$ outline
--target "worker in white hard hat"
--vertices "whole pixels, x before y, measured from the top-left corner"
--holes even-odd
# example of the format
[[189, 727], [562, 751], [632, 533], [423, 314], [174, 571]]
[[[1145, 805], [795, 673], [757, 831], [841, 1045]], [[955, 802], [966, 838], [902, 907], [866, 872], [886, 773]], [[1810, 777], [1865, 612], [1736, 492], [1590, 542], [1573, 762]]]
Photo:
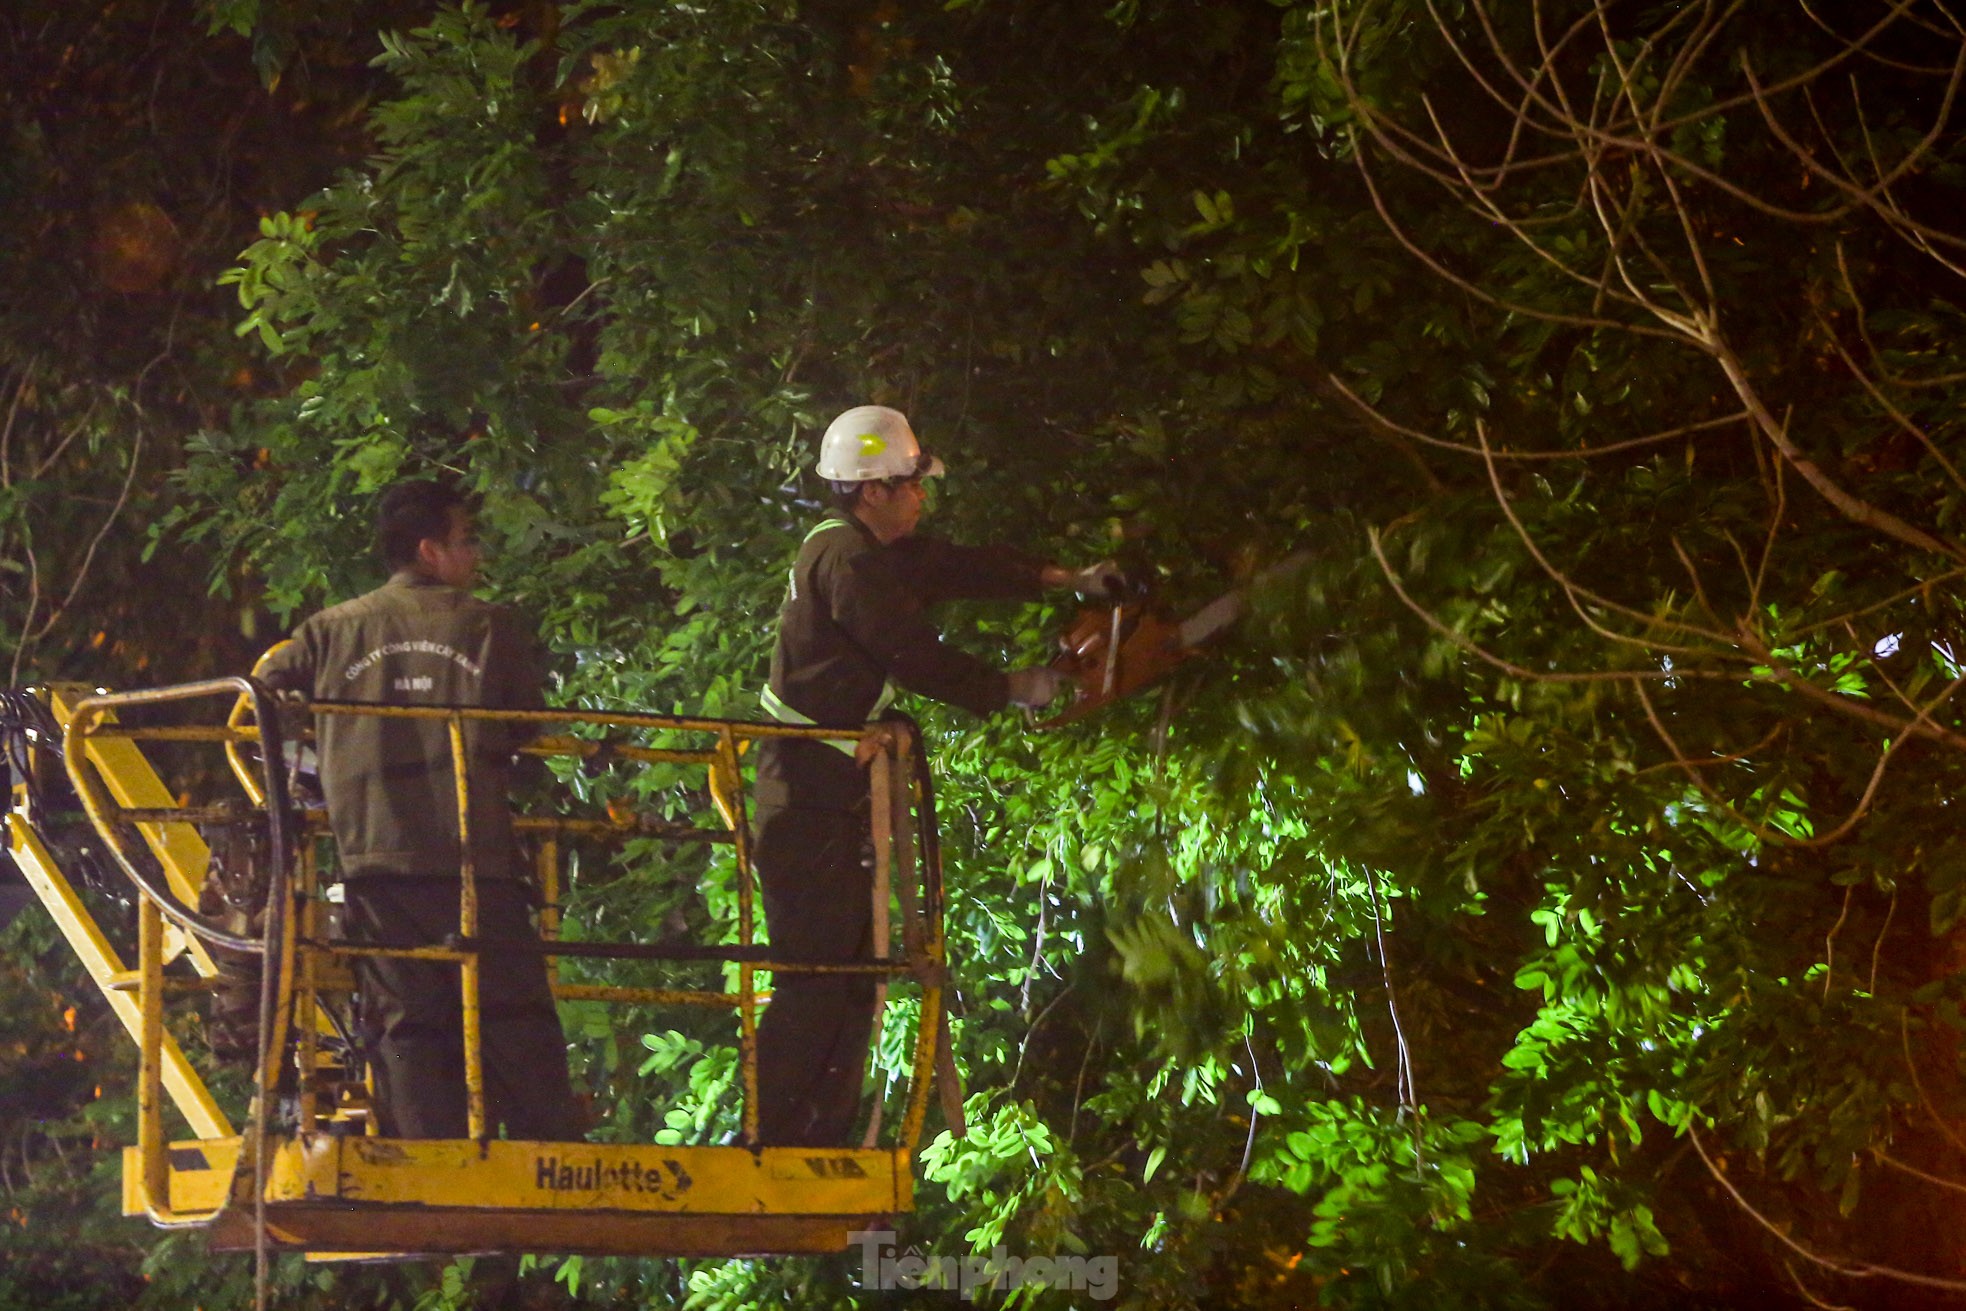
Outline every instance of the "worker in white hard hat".
[[[781, 723], [855, 724], [879, 719], [901, 689], [986, 716], [1011, 706], [1042, 707], [1061, 691], [1063, 676], [1042, 666], [1003, 671], [943, 643], [924, 611], [949, 599], [1035, 599], [1044, 588], [1072, 587], [1089, 596], [1121, 581], [1109, 561], [1072, 571], [1006, 546], [961, 547], [915, 533], [924, 505], [923, 479], [943, 474], [942, 462], [922, 449], [905, 415], [889, 407], [863, 404], [838, 415], [822, 436], [817, 471], [831, 487], [835, 508], [807, 533], [792, 570], [762, 704]], [[755, 850], [773, 955], [786, 959], [842, 963], [872, 958], [868, 775], [851, 742], [775, 738], [761, 744], [757, 768]], [[758, 1032], [759, 1144], [839, 1147], [847, 1143], [857, 1117], [876, 992], [873, 975], [776, 972], [772, 999]]]

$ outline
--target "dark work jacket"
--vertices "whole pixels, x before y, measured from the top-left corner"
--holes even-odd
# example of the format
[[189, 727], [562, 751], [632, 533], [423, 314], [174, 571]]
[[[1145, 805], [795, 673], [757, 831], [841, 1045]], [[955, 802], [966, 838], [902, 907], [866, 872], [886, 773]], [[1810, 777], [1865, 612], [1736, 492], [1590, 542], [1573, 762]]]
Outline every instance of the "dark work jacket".
[[[509, 610], [480, 600], [469, 593], [404, 570], [379, 589], [316, 614], [264, 658], [257, 674], [271, 686], [317, 699], [398, 705], [445, 705], [521, 709], [541, 707], [541, 674], [535, 643]], [[316, 716], [322, 785], [344, 875], [455, 875], [460, 869], [458, 807], [450, 739], [445, 721], [325, 714]], [[517, 864], [509, 797], [511, 756], [536, 728], [465, 722], [474, 874], [488, 879], [523, 876]]]
[[[965, 547], [914, 535], [884, 546], [858, 518], [835, 518], [806, 537], [793, 567], [771, 663], [770, 688], [781, 703], [812, 722], [834, 725], [862, 723], [878, 710], [889, 679], [907, 691], [984, 715], [1004, 709], [1009, 694], [1006, 674], [945, 643], [925, 612], [933, 604], [952, 599], [1034, 599], [1040, 594], [1042, 561], [1008, 546]], [[848, 756], [822, 742], [787, 740], [760, 744], [756, 798], [760, 804], [830, 809], [854, 807], [866, 796], [866, 775]]]

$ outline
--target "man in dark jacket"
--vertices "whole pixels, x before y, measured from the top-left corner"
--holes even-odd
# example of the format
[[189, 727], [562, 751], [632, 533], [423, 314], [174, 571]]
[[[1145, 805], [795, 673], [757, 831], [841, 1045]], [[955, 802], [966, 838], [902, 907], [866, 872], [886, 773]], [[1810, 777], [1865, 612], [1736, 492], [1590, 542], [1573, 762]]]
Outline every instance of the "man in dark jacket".
[[[377, 544], [392, 574], [385, 586], [313, 616], [263, 660], [259, 674], [270, 685], [322, 701], [531, 709], [542, 705], [540, 668], [533, 640], [511, 612], [470, 594], [480, 553], [470, 509], [454, 488], [425, 481], [398, 484], [381, 498]], [[433, 945], [458, 932], [462, 858], [454, 764], [448, 726], [441, 720], [323, 714], [317, 717], [321, 780], [344, 879], [345, 931], [352, 941], [391, 946]], [[454, 964], [364, 957], [355, 964], [362, 1034], [374, 1074], [381, 1131], [392, 1138], [463, 1138], [467, 1131], [459, 970]], [[521, 1139], [566, 1140], [579, 1137], [563, 1036], [540, 955], [485, 956], [480, 974], [482, 1047], [488, 1127]], [[513, 753], [533, 732], [523, 728], [467, 721], [470, 857], [478, 899], [480, 939], [534, 941], [524, 867], [515, 841], [508, 794]]]
[[[838, 416], [822, 439], [818, 471], [832, 486], [839, 509], [808, 532], [793, 568], [763, 702], [770, 715], [786, 723], [856, 724], [878, 718], [900, 688], [986, 716], [1013, 704], [1040, 707], [1055, 697], [1063, 679], [1043, 666], [1005, 673], [943, 643], [923, 611], [945, 599], [1034, 599], [1045, 586], [1097, 591], [1118, 578], [1110, 563], [1072, 572], [1005, 546], [961, 547], [914, 534], [923, 506], [922, 479], [942, 473], [941, 462], [923, 453], [904, 415], [887, 407], [861, 405]], [[758, 752], [756, 852], [772, 954], [789, 959], [847, 962], [872, 959], [869, 781], [851, 743], [785, 739], [763, 742]], [[845, 1145], [858, 1113], [876, 993], [874, 976], [778, 971], [758, 1035], [759, 1137], [763, 1145]]]

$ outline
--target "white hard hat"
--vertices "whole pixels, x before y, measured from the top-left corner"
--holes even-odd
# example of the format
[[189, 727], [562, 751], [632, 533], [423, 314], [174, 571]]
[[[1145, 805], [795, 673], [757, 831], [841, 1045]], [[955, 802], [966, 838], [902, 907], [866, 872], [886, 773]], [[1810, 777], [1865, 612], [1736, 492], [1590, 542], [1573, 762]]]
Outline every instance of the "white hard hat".
[[833, 482], [858, 482], [894, 478], [940, 476], [945, 470], [940, 460], [923, 452], [904, 414], [892, 408], [865, 404], [848, 410], [833, 419], [822, 439], [817, 469], [820, 476]]

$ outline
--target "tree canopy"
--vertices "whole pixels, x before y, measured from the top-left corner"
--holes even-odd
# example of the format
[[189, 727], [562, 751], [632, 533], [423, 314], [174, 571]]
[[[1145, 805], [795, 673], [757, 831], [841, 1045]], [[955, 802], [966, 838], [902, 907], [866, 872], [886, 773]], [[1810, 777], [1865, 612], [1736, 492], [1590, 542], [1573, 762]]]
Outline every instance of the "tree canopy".
[[[950, 467], [930, 527], [1079, 562], [1116, 554], [1175, 615], [1257, 576], [1245, 622], [1160, 690], [1058, 733], [918, 705], [937, 759], [971, 1135], [934, 1143], [904, 1240], [939, 1252], [1116, 1253], [1122, 1306], [1949, 1306], [1966, 1290], [1949, 1208], [1966, 1179], [1959, 1042], [1966, 851], [1949, 820], [1966, 744], [1959, 625], [1961, 158], [1954, 120], [1966, 31], [1934, 0], [1767, 14], [1743, 5], [1379, 0], [1056, 3], [622, 2], [444, 6], [379, 22], [364, 157], [273, 202], [201, 316], [229, 316], [252, 354], [160, 355], [206, 387], [242, 367], [260, 381], [167, 422], [169, 484], [106, 440], [156, 506], [151, 544], [285, 620], [366, 587], [373, 494], [396, 478], [447, 470], [483, 495], [489, 590], [539, 621], [562, 703], [752, 716], [786, 565], [823, 499], [809, 461], [827, 417], [863, 400], [898, 405]], [[728, 1025], [573, 1007], [574, 1066], [622, 1139], [708, 1140], [736, 1123]], [[568, 1262], [560, 1282], [599, 1305], [854, 1304], [849, 1262]], [[630, 860], [575, 885], [572, 915], [622, 935], [729, 921], [719, 870]], [[343, 45], [272, 7], [225, 3], [200, 57], [265, 74]], [[82, 361], [62, 394], [10, 347], [14, 400], [48, 437], [148, 383]], [[1061, 611], [954, 612], [950, 638], [1004, 663], [1044, 659]], [[565, 783], [666, 809], [700, 803], [654, 771]], [[55, 671], [44, 602], [27, 601], [21, 669]], [[80, 538], [90, 522], [0, 510], [5, 531]], [[307, 1297], [414, 1298], [349, 1275]]]

